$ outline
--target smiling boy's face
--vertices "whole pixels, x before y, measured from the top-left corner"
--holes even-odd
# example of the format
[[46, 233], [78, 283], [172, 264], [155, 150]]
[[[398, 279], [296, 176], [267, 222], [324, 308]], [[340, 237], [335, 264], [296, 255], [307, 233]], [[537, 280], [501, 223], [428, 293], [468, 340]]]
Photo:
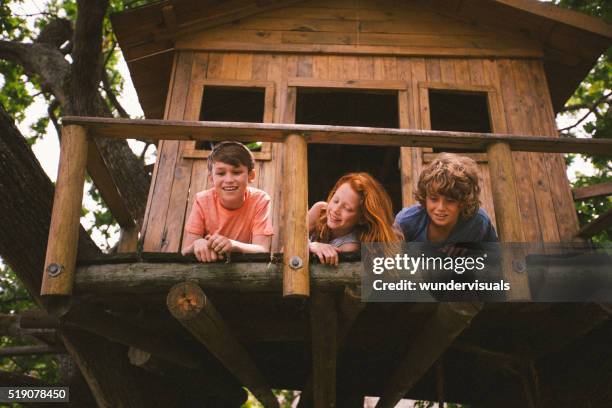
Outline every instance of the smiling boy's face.
[[428, 192], [426, 198], [426, 210], [432, 224], [439, 228], [451, 230], [455, 226], [459, 219], [461, 208], [460, 203], [454, 199], [435, 192]]
[[254, 171], [249, 172], [246, 166], [242, 165], [236, 166], [219, 161], [215, 161], [210, 175], [213, 187], [218, 196], [223, 207], [230, 209], [236, 209], [241, 207], [244, 202], [245, 196], [245, 192], [249, 182], [253, 182], [255, 175]]

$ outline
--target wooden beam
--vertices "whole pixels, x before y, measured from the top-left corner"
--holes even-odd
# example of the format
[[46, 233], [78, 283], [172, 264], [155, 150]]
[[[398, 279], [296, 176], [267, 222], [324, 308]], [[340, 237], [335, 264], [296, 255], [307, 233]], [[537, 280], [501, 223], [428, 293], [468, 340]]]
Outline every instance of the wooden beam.
[[458, 303], [440, 303], [436, 311], [416, 337], [411, 345], [405, 357], [401, 360], [389, 379], [384, 389], [383, 394], [375, 408], [393, 408], [439, 358], [452, 343], [469, 325], [471, 321], [482, 308], [482, 303]]
[[209, 366], [194, 370], [185, 369], [158, 358], [150, 353], [130, 346], [128, 357], [131, 364], [154, 374], [163, 376], [180, 385], [183, 390], [189, 394], [189, 399], [194, 405], [213, 406], [240, 406], [248, 399], [248, 394], [232, 376], [218, 368]]
[[70, 295], [72, 291], [75, 270], [81, 211], [88, 145], [86, 128], [78, 125], [70, 125], [62, 127], [62, 140], [60, 150], [60, 157], [48, 243], [42, 281], [41, 295]]
[[283, 296], [309, 296], [310, 292], [309, 281], [309, 258], [307, 217], [308, 209], [308, 185], [307, 144], [303, 136], [291, 134], [287, 138], [284, 144], [284, 163], [286, 170], [283, 179], [283, 199], [284, 203], [283, 224], [284, 253], [283, 260]]
[[[499, 237], [502, 243], [517, 243], [523, 241], [522, 222], [518, 205], [512, 154], [510, 147], [507, 143], [496, 143], [489, 146], [487, 152], [489, 163], [492, 192]], [[506, 296], [515, 300], [530, 300], [530, 292], [527, 274], [519, 274], [514, 271], [513, 260], [522, 255], [505, 245], [502, 249], [502, 271], [504, 278], [510, 285], [510, 290]]]
[[608, 182], [604, 183], [601, 183], [589, 186], [581, 187], [573, 189], [572, 192], [574, 200], [575, 201], [598, 197], [608, 196], [612, 195], [612, 182]]
[[305, 136], [308, 143], [387, 146], [425, 147], [469, 149], [473, 151], [485, 151], [489, 145], [500, 142], [506, 142], [513, 151], [525, 151], [559, 153], [588, 153], [608, 156], [612, 155], [612, 140], [602, 139], [580, 139], [538, 136], [421, 130], [409, 129], [372, 128], [318, 125], [304, 125], [261, 123], [177, 121], [121, 119], [67, 116], [63, 120], [64, 124], [76, 124], [87, 127], [90, 133], [97, 136], [123, 139], [131, 138], [135, 135], [153, 140], [210, 140], [214, 141], [233, 140], [245, 142], [256, 139], [265, 142], [284, 142], [288, 134], [297, 134]]
[[612, 40], [612, 25], [608, 24], [603, 19], [595, 17], [579, 12], [560, 7], [552, 4], [548, 4], [529, 0], [494, 0], [495, 3], [504, 5], [541, 17], [549, 19], [587, 31], [591, 33], [603, 36]]
[[129, 228], [121, 227], [119, 242], [117, 248], [117, 253], [133, 253], [138, 251], [138, 233], [139, 235], [138, 227], [134, 226]]
[[577, 234], [578, 237], [585, 238], [589, 238], [605, 230], [612, 228], [612, 209], [608, 209], [606, 212], [598, 216], [598, 217], [582, 227]]
[[[207, 289], [240, 291], [244, 292], [279, 292], [282, 288], [282, 265], [261, 262], [254, 263], [212, 263], [208, 264], [196, 263], [131, 263], [83, 266], [78, 268], [75, 285], [75, 294], [110, 295], [137, 293], [159, 293], [168, 290], [174, 285], [191, 279]], [[361, 262], [341, 262], [337, 268], [330, 268], [324, 265], [316, 264], [310, 265], [311, 279], [313, 285], [327, 291], [331, 290], [342, 291], [346, 285], [356, 285], [360, 283]]]
[[328, 292], [314, 291], [310, 303], [310, 312], [312, 351], [312, 399], [314, 407], [335, 407], [336, 401], [336, 372], [338, 323], [336, 306], [334, 296]]
[[195, 282], [185, 282], [175, 285], [169, 292], [167, 298], [167, 306], [174, 317], [205, 346], [216, 357], [223, 363], [225, 367], [241, 381], [265, 407], [270, 407], [278, 406], [278, 402], [272, 392], [265, 378], [258, 369], [245, 348], [238, 342], [209, 299]]
[[35, 355], [60, 354], [66, 353], [66, 350], [61, 347], [54, 347], [47, 345], [33, 345], [31, 346], [24, 346], [4, 347], [0, 348], [0, 357], [14, 356]]
[[80, 303], [72, 306], [67, 314], [62, 317], [62, 324], [77, 327], [115, 342], [128, 346], [135, 346], [182, 367], [189, 368], [197, 368], [199, 364], [199, 359], [197, 355], [189, 352], [177, 343], [162, 337], [157, 333], [140, 328], [91, 305]]

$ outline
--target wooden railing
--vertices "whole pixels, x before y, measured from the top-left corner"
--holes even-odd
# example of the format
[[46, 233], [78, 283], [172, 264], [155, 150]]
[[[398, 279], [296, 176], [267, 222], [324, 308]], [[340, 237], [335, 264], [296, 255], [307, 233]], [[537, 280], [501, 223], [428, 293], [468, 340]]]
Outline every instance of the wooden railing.
[[[516, 200], [507, 198], [516, 196], [511, 151], [562, 153], [587, 153], [612, 156], [612, 140], [574, 139], [514, 135], [376, 128], [218, 122], [201, 122], [115, 119], [84, 117], [64, 117], [59, 167], [41, 295], [71, 295], [74, 281], [78, 232], [89, 137], [132, 138], [136, 135], [153, 140], [233, 140], [247, 142], [255, 139], [266, 142], [285, 143], [285, 162], [291, 162], [294, 170], [285, 175], [283, 187], [287, 199], [285, 200], [283, 278], [284, 296], [309, 296], [308, 242], [306, 221], [307, 201], [307, 166], [306, 147], [308, 143], [447, 148], [486, 151], [491, 171], [491, 183], [499, 235], [502, 242], [520, 242], [522, 234], [520, 216]], [[508, 274], [515, 298], [530, 298], [526, 277], [518, 278], [516, 274]]]

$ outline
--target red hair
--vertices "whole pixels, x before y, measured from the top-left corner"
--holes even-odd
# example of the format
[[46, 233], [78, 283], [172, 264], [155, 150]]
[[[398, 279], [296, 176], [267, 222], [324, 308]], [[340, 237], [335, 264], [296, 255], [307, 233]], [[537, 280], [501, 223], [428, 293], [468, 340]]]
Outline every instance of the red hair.
[[[327, 202], [330, 202], [333, 196], [339, 187], [346, 183], [360, 196], [360, 220], [357, 228], [359, 238], [361, 242], [380, 242], [387, 243], [400, 241], [396, 231], [392, 228], [394, 221], [391, 199], [382, 185], [367, 173], [349, 173], [340, 178], [328, 195]], [[331, 232], [327, 224], [327, 214], [325, 213], [317, 221], [315, 228], [316, 237], [323, 242], [329, 242], [331, 238]]]

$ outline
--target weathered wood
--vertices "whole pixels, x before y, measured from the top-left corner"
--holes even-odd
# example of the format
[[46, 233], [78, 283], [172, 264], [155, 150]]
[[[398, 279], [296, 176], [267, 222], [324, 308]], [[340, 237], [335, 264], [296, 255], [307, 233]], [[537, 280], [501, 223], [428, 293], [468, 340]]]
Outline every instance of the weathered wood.
[[132, 253], [137, 251], [138, 241], [138, 236], [139, 232], [137, 226], [125, 228], [123, 227], [121, 228], [119, 242], [117, 248], [117, 253]]
[[180, 366], [190, 368], [197, 368], [199, 365], [198, 356], [186, 350], [178, 343], [164, 338], [157, 333], [138, 327], [93, 306], [81, 303], [73, 305], [66, 315], [62, 317], [62, 324], [70, 326], [74, 326], [123, 345], [137, 347]]
[[612, 209], [609, 209], [604, 213], [598, 216], [598, 217], [582, 227], [578, 233], [577, 236], [584, 238], [589, 238], [597, 234], [602, 231], [612, 228]]
[[284, 141], [289, 134], [301, 134], [306, 136], [309, 143], [321, 143], [384, 146], [403, 146], [471, 149], [475, 151], [484, 151], [488, 145], [500, 142], [508, 143], [512, 150], [522, 151], [566, 153], [588, 153], [602, 155], [612, 155], [612, 141], [600, 139], [572, 139], [506, 134], [495, 134], [464, 132], [432, 131], [407, 129], [367, 128], [317, 125], [261, 124], [233, 122], [194, 122], [186, 121], [111, 119], [87, 117], [64, 117], [64, 123], [86, 126], [94, 135], [115, 138], [127, 138], [135, 134], [155, 140], [169, 139], [176, 140], [234, 140], [243, 142], [256, 140], [280, 143]]
[[63, 127], [59, 166], [49, 236], [41, 290], [41, 295], [69, 295], [72, 291], [75, 269], [83, 190], [88, 145], [86, 128], [76, 125]]
[[576, 201], [581, 200], [598, 197], [608, 196], [612, 195], [612, 182], [606, 182], [593, 185], [576, 188], [572, 190], [574, 200]]
[[106, 408], [122, 407], [131, 408], [171, 406], [176, 406], [178, 397], [166, 382], [162, 382], [159, 378], [130, 365], [126, 355], [128, 351], [123, 346], [79, 330], [65, 327], [60, 335], [67, 350], [77, 364], [91, 391], [99, 407]]
[[291, 165], [291, 171], [286, 171], [283, 181], [284, 205], [283, 235], [284, 239], [283, 274], [283, 296], [309, 296], [310, 292], [309, 283], [309, 264], [308, 231], [306, 216], [308, 209], [308, 178], [307, 155], [307, 144], [304, 137], [297, 135], [289, 135], [284, 144], [284, 162], [286, 166]]
[[[508, 145], [503, 143], [498, 143], [490, 146], [488, 152], [493, 198], [500, 241], [506, 243], [516, 243], [522, 241], [521, 220], [518, 205], [516, 200], [517, 192], [515, 185], [514, 167], [512, 163], [512, 154]], [[526, 274], [520, 275], [514, 272], [512, 262], [513, 255], [511, 249], [504, 248], [502, 256], [502, 268], [504, 277], [510, 284], [510, 289], [508, 296], [514, 299], [521, 299], [526, 300], [530, 298], [529, 284]]]
[[405, 357], [401, 360], [388, 381], [380, 400], [376, 406], [378, 408], [392, 408], [414, 385], [429, 369], [460, 334], [469, 326], [471, 321], [483, 306], [477, 303], [440, 303], [436, 311], [413, 341]]
[[163, 376], [169, 379], [188, 395], [188, 400], [192, 403], [196, 402], [205, 406], [241, 406], [247, 399], [247, 392], [232, 378], [225, 372], [210, 366], [197, 370], [187, 370], [183, 367], [176, 366], [145, 351], [134, 347], [130, 347], [128, 353], [130, 363], [149, 372]]
[[246, 350], [236, 339], [229, 328], [199, 286], [192, 282], [186, 282], [175, 285], [169, 292], [167, 299], [167, 306], [174, 317], [201, 342], [206, 346], [208, 350], [224, 364], [226, 368], [240, 380], [257, 398], [263, 405], [272, 407], [278, 406], [278, 402], [272, 393], [266, 380], [256, 366]]
[[66, 353], [65, 349], [59, 347], [55, 347], [47, 345], [35, 345], [31, 346], [24, 346], [4, 347], [0, 348], [0, 357], [17, 356], [32, 355], [36, 355], [59, 354]]
[[314, 407], [336, 407], [336, 374], [338, 323], [336, 306], [333, 294], [326, 292], [314, 291], [311, 296], [310, 309], [310, 316], [312, 343], [312, 398]]

